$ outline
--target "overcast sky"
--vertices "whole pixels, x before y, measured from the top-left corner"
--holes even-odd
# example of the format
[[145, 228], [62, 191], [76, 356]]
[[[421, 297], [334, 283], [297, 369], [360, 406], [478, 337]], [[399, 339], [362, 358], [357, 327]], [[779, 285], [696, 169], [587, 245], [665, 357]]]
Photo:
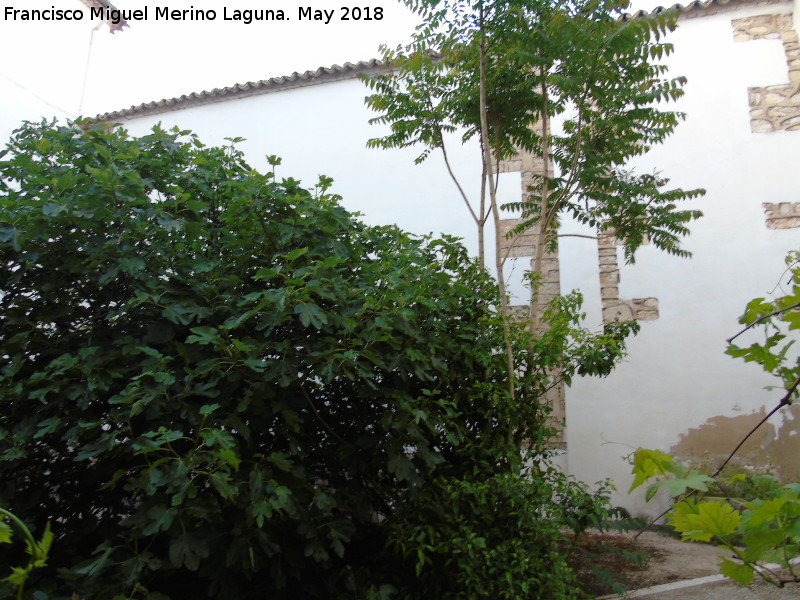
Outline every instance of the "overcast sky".
[[[89, 10], [78, 0], [6, 0], [0, 8], [0, 131], [3, 141], [21, 120], [53, 116], [73, 118], [79, 114], [89, 116], [153, 100], [214, 88], [376, 57], [381, 42], [393, 46], [406, 42], [417, 21], [397, 0], [310, 0], [113, 0], [119, 9], [148, 9], [147, 21], [135, 21], [125, 30], [111, 35], [105, 23], [94, 32]], [[5, 14], [10, 10], [54, 9], [82, 10], [83, 21], [24, 21], [23, 13]], [[271, 9], [282, 10], [289, 21], [251, 22], [225, 20], [225, 8], [230, 18], [238, 11]], [[217, 13], [214, 21], [156, 19], [157, 6], [175, 10], [195, 10], [189, 16], [212, 9]], [[316, 11], [332, 11], [330, 22], [298, 19], [300, 5]], [[344, 20], [343, 6], [361, 7], [361, 20]], [[650, 9], [659, 2], [638, 0], [634, 7]]]

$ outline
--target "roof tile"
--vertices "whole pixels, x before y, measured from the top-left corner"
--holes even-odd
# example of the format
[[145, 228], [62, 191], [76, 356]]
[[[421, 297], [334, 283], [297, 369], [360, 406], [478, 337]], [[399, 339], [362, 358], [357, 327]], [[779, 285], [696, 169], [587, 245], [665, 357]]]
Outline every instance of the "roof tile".
[[[111, 112], [100, 114], [91, 120], [97, 122], [111, 122], [156, 114], [169, 110], [182, 109], [217, 102], [331, 82], [355, 78], [360, 74], [373, 73], [387, 68], [382, 60], [375, 59], [354, 63], [346, 62], [342, 65], [335, 65], [273, 78], [196, 92], [174, 98], [148, 102]], [[666, 8], [659, 6], [648, 12], [644, 10], [622, 16], [624, 20], [658, 15], [670, 11], [678, 11], [680, 17], [685, 18], [707, 15], [741, 6], [752, 5], [769, 5], [789, 2], [792, 0], [696, 0], [685, 5], [676, 4]], [[82, 0], [92, 2], [106, 0]]]

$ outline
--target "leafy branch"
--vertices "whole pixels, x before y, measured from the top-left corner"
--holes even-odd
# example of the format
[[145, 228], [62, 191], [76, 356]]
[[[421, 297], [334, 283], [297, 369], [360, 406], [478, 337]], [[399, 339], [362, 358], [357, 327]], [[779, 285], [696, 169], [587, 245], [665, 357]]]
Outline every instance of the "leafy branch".
[[1, 580], [15, 587], [17, 591], [16, 598], [21, 600], [25, 585], [30, 574], [34, 569], [46, 566], [49, 551], [54, 538], [48, 522], [41, 540], [37, 541], [30, 530], [21, 520], [8, 510], [0, 507], [0, 543], [12, 543], [12, 529], [3, 519], [7, 518], [22, 535], [26, 545], [26, 552], [31, 556], [26, 566], [22, 567], [12, 567], [12, 574]]

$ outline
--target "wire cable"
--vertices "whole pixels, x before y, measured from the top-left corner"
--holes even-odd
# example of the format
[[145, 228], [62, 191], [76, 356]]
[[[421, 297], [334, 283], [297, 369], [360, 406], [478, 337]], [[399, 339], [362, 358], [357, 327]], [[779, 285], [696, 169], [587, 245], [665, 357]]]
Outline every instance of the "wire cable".
[[2, 77], [15, 86], [31, 95], [41, 102], [54, 109], [72, 118], [76, 118], [77, 115], [57, 105], [52, 103], [35, 92], [16, 81], [4, 73], [0, 71], [0, 77]]

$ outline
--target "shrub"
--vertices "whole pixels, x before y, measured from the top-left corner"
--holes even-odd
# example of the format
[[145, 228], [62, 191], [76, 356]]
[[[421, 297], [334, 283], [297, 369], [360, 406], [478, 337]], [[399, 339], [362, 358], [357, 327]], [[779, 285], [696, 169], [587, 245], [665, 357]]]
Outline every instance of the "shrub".
[[[234, 147], [209, 148], [187, 132], [160, 130], [132, 139], [124, 130], [42, 124], [19, 129], [0, 160], [0, 465], [0, 503], [37, 528], [50, 521], [56, 539], [48, 567], [32, 574], [38, 597], [125, 598], [468, 598], [499, 589], [498, 598], [568, 598], [558, 508], [549, 471], [537, 470], [526, 480], [515, 439], [524, 434], [537, 453], [548, 436], [538, 390], [549, 382], [532, 376], [516, 404], [508, 402], [495, 286], [452, 239], [417, 239], [392, 227], [367, 227], [345, 211], [323, 177], [315, 190], [253, 171]], [[570, 345], [572, 315], [567, 301], [540, 343], [540, 373], [557, 366], [575, 373], [581, 360], [602, 372], [611, 338], [600, 340], [597, 353]], [[411, 555], [409, 536], [434, 536]], [[466, 573], [461, 586], [448, 591], [442, 584]], [[509, 585], [492, 583], [500, 575], [515, 579]], [[520, 330], [519, 347], [534, 348]]]

